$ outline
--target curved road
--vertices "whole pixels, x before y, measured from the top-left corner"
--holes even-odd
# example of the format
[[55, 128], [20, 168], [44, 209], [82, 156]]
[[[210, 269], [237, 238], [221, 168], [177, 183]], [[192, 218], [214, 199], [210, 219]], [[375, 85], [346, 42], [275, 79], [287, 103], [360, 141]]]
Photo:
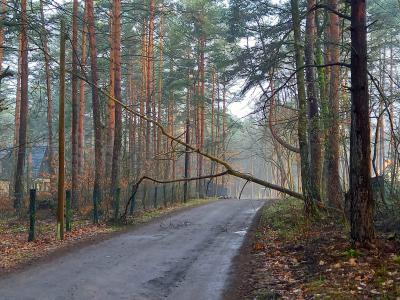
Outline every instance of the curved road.
[[246, 231], [258, 209], [263, 205], [263, 201], [233, 200], [221, 200], [159, 219], [146, 225], [93, 245], [81, 248], [56, 259], [30, 267], [23, 271], [12, 274], [0, 279], [0, 299], [14, 300], [77, 299], [81, 300], [92, 299], [119, 299], [140, 300], [144, 299], [203, 300], [220, 299], [229, 276], [231, 262], [242, 242]]

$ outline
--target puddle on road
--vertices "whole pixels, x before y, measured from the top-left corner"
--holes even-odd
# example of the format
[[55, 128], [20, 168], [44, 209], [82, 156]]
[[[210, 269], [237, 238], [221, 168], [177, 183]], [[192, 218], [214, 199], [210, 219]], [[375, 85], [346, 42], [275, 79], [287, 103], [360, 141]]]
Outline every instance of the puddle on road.
[[233, 233], [240, 235], [241, 236], [245, 236], [247, 232], [247, 230], [239, 230], [241, 231], [237, 231]]

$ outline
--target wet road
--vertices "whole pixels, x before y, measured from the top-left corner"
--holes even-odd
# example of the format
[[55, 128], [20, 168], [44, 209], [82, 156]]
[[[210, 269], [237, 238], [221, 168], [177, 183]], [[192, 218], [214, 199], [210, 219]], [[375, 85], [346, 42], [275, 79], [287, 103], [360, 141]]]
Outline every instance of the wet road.
[[41, 263], [25, 270], [0, 279], [0, 299], [14, 300], [77, 299], [81, 300], [90, 299], [119, 299], [140, 300], [144, 299], [203, 300], [220, 299], [225, 285], [228, 281], [231, 263], [243, 240], [246, 230], [263, 202], [252, 200], [221, 200], [159, 219], [151, 223], [96, 244], [77, 249], [68, 254], [45, 263]]

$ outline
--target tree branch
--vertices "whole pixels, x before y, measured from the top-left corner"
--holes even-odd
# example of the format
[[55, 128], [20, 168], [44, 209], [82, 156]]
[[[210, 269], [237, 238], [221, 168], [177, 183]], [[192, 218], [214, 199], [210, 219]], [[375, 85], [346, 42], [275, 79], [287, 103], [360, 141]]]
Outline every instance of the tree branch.
[[228, 171], [224, 171], [224, 172], [212, 175], [206, 175], [197, 177], [189, 178], [185, 178], [169, 180], [160, 180], [156, 179], [146, 176], [141, 177], [136, 183], [134, 186], [132, 194], [128, 201], [127, 201], [123, 215], [121, 217], [122, 220], [126, 220], [126, 218], [129, 206], [131, 202], [134, 198], [138, 190], [140, 185], [144, 180], [148, 180], [156, 183], [163, 184], [181, 182], [185, 182], [199, 180], [203, 179], [214, 178], [223, 176], [228, 175]]
[[334, 14], [338, 15], [338, 16], [347, 20], [351, 21], [351, 17], [342, 13], [339, 12], [335, 10], [330, 6], [325, 4], [317, 4], [308, 12], [319, 9], [324, 9]]

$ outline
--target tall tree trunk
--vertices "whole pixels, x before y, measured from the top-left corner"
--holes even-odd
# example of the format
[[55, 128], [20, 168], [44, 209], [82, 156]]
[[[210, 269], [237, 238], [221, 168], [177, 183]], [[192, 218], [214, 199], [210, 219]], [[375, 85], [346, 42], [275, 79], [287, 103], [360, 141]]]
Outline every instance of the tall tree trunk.
[[[339, 139], [340, 135], [339, 132], [340, 128], [339, 119], [339, 95], [340, 73], [340, 66], [331, 66], [330, 70], [329, 106], [329, 115], [326, 154], [327, 169], [326, 194], [328, 201], [332, 206], [341, 207], [343, 198], [342, 190], [340, 181], [339, 162], [340, 156]], [[340, 52], [339, 48], [340, 40], [340, 30], [339, 17], [333, 13], [329, 13], [329, 45], [330, 63], [338, 63], [340, 58]], [[329, 0], [329, 5], [335, 10], [337, 10], [338, 0]]]
[[[18, 65], [17, 78], [16, 96], [15, 113], [14, 120], [15, 126], [14, 130], [13, 149], [13, 158], [15, 163], [14, 170], [14, 179], [12, 180], [15, 180], [16, 165], [19, 146], [19, 139], [20, 117], [21, 95], [21, 71], [22, 49], [21, 34], [19, 37]], [[12, 182], [15, 184], [15, 181]]]
[[[162, 104], [163, 88], [163, 76], [164, 54], [164, 18], [163, 13], [160, 17], [160, 30], [159, 53], [159, 61], [158, 84], [158, 91], [157, 114], [157, 121], [161, 123], [162, 119], [161, 108]], [[156, 153], [159, 154], [162, 152], [161, 145], [161, 140], [162, 136], [158, 131], [158, 129], [155, 129], [157, 134]], [[162, 173], [160, 169], [161, 164], [157, 161], [157, 174], [158, 174]], [[161, 167], [165, 167], [164, 165]]]
[[77, 208], [79, 203], [78, 194], [78, 137], [79, 109], [78, 86], [78, 53], [77, 49], [78, 43], [78, 0], [73, 0], [72, 28], [72, 71], [71, 86], [72, 118], [72, 128], [71, 132], [72, 150], [72, 167], [71, 172], [72, 176], [71, 197], [71, 203], [73, 207]]
[[[78, 134], [78, 172], [81, 176], [83, 172], [84, 162], [84, 151], [85, 135], [84, 130], [85, 108], [85, 83], [84, 79], [80, 79], [79, 107], [79, 111]], [[82, 28], [82, 44], [81, 63], [84, 68], [86, 66], [87, 54], [87, 10], [85, 5], [84, 16]], [[83, 70], [81, 68], [82, 77], [84, 77]]]
[[20, 31], [21, 40], [21, 95], [19, 119], [20, 120], [18, 136], [18, 151], [14, 185], [15, 200], [14, 201], [14, 207], [19, 214], [21, 208], [24, 192], [22, 179], [23, 179], [25, 159], [26, 154], [27, 132], [28, 104], [28, 45], [27, 28], [28, 24], [27, 17], [27, 11], [26, 0], [21, 0], [21, 33]]
[[[146, 73], [147, 77], [146, 82], [146, 92], [147, 96], [146, 109], [146, 114], [148, 118], [152, 118], [152, 107], [154, 99], [153, 98], [153, 72], [154, 38], [154, 26], [155, 4], [155, 0], [150, 0], [150, 6], [149, 10], [150, 10], [149, 22], [147, 56], [147, 64]], [[146, 136], [146, 142], [147, 146], [146, 155], [146, 159], [149, 160], [151, 155], [151, 123], [147, 121]]]
[[370, 180], [371, 170], [370, 126], [369, 115], [369, 100], [367, 70], [367, 37], [366, 14], [366, 0], [351, 0], [351, 6], [352, 10], [351, 15], [351, 83], [352, 98], [351, 119], [350, 152], [350, 211], [351, 237], [354, 242], [358, 242], [363, 244], [371, 242], [374, 237], [373, 215], [374, 205]]
[[[140, 104], [140, 114], [144, 115], [146, 113], [147, 115], [147, 105], [148, 101], [147, 94], [147, 85], [146, 81], [147, 77], [147, 31], [146, 18], [143, 19], [142, 34], [141, 61], [141, 81]], [[148, 123], [147, 123], [140, 117], [140, 130], [138, 140], [139, 157], [138, 159], [141, 164], [137, 171], [139, 173], [144, 161], [147, 159], [147, 154], [149, 150], [148, 148], [149, 146], [146, 141], [147, 141], [147, 131], [146, 131]], [[142, 146], [144, 142], [144, 147]]]
[[60, 55], [59, 88], [59, 157], [58, 188], [58, 195], [57, 218], [57, 238], [63, 241], [64, 237], [64, 216], [65, 194], [65, 43], [66, 37], [64, 21], [62, 19], [61, 23], [60, 34]]
[[306, 215], [311, 215], [315, 209], [310, 188], [309, 161], [309, 150], [307, 136], [307, 104], [305, 88], [304, 72], [300, 69], [304, 66], [303, 48], [301, 40], [301, 25], [298, 0], [291, 0], [291, 9], [293, 24], [295, 55], [296, 69], [300, 70], [297, 73], [297, 91], [299, 115], [298, 120], [298, 135], [300, 152], [301, 162], [301, 169], [302, 189], [305, 201], [304, 204], [304, 210]]
[[[200, 58], [199, 61], [199, 79], [200, 77], [199, 86], [199, 96], [198, 119], [199, 141], [199, 149], [204, 149], [205, 135], [205, 55], [206, 37], [204, 33], [201, 33], [199, 43]], [[198, 175], [199, 177], [203, 175], [203, 171], [204, 167], [203, 165], [204, 161], [203, 156], [200, 155], [198, 159]], [[201, 198], [204, 197], [204, 180], [199, 180], [198, 189], [199, 187], [199, 195]]]
[[[105, 156], [105, 166], [107, 185], [111, 184], [112, 178], [111, 179], [113, 159], [113, 154], [115, 127], [115, 103], [111, 97], [107, 101], [107, 129], [106, 138], [105, 145], [106, 143]], [[112, 8], [110, 12], [110, 21], [109, 19], [110, 27], [110, 51], [109, 74], [109, 79], [110, 83], [109, 92], [110, 96], [114, 97], [115, 97], [115, 51], [114, 36], [115, 32], [114, 30], [115, 24], [114, 9]]]
[[94, 13], [93, 0], [85, 0], [87, 10], [89, 38], [91, 69], [91, 79], [93, 84], [92, 89], [92, 99], [93, 119], [93, 123], [95, 139], [95, 174], [93, 192], [94, 215], [93, 216], [94, 223], [98, 223], [98, 205], [101, 200], [101, 187], [103, 172], [103, 159], [102, 155], [103, 151], [102, 146], [102, 132], [101, 115], [98, 91], [97, 86], [98, 83], [97, 66], [96, 35], [95, 34]]
[[[221, 144], [222, 158], [225, 162], [226, 158], [226, 152], [227, 146], [226, 144], [227, 140], [227, 111], [226, 90], [226, 84], [225, 79], [222, 84], [222, 142]], [[222, 186], [226, 188], [226, 178], [224, 175], [222, 178]]]
[[[121, 0], [113, 0], [113, 42], [112, 40], [114, 55], [114, 92], [115, 98], [119, 101], [121, 101], [121, 42], [121, 21], [120, 17], [121, 13]], [[119, 188], [119, 174], [120, 172], [119, 167], [121, 147], [122, 137], [122, 108], [120, 104], [115, 104], [115, 123], [114, 142], [112, 162], [111, 182], [111, 186], [112, 190]]]
[[43, 4], [43, 0], [40, 0], [40, 10], [42, 26], [42, 41], [44, 53], [46, 80], [47, 109], [47, 119], [48, 131], [47, 158], [50, 174], [50, 180], [53, 180], [54, 170], [52, 163], [53, 161], [53, 144], [52, 137], [53, 139], [52, 126], [52, 94], [51, 87], [50, 64], [50, 56], [48, 52], [48, 41], [47, 34], [45, 26], [45, 21]]
[[[190, 102], [191, 94], [190, 77], [191, 73], [189, 71], [188, 77], [188, 81], [189, 85], [187, 89], [186, 102], [186, 120], [185, 124], [186, 128], [185, 137], [185, 142], [188, 146], [191, 142], [190, 137], [191, 137], [190, 130], [190, 112], [191, 106]], [[185, 178], [189, 178], [191, 170], [190, 169], [190, 150], [187, 146], [185, 149], [184, 174]], [[184, 187], [184, 201], [185, 203], [188, 199], [189, 195], [189, 182], [185, 180]], [[189, 52], [189, 56], [190, 58], [190, 54]]]
[[[129, 173], [130, 177], [135, 174], [135, 168], [137, 157], [137, 153], [135, 153], [136, 139], [136, 116], [133, 116], [129, 113], [127, 117], [128, 119], [128, 124], [129, 146], [129, 167], [130, 171]], [[128, 84], [128, 91], [127, 89], [129, 105], [136, 111], [137, 99], [135, 83], [133, 78], [134, 74], [134, 60], [130, 57], [131, 53], [129, 51], [128, 74], [127, 78]]]
[[316, 0], [307, 0], [307, 7], [308, 13], [306, 19], [305, 51], [305, 64], [311, 67], [306, 67], [306, 73], [307, 95], [309, 107], [309, 121], [310, 159], [310, 185], [313, 199], [320, 200], [321, 169], [322, 167], [321, 160], [321, 149], [319, 121], [319, 108], [316, 89], [315, 68], [310, 65], [314, 65], [315, 57], [314, 53], [315, 49], [315, 32], [316, 28], [315, 23], [315, 10], [313, 9], [316, 3]]

